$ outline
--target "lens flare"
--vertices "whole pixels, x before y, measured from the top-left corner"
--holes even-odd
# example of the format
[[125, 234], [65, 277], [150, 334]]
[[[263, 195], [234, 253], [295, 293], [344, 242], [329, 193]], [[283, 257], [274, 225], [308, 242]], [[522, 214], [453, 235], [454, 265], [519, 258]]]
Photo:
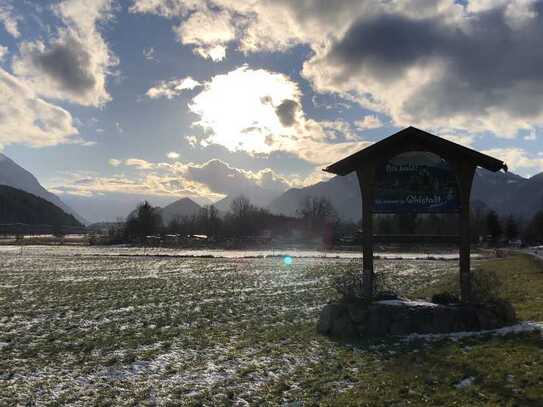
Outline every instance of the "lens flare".
[[293, 258], [289, 256], [285, 256], [283, 259], [284, 264], [288, 266], [290, 266], [293, 262]]

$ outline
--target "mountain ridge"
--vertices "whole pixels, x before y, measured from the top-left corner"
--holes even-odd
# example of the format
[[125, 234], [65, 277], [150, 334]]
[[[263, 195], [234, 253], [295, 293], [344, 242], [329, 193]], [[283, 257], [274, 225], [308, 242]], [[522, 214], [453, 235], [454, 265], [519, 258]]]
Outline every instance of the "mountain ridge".
[[169, 224], [173, 220], [187, 216], [190, 217], [198, 214], [201, 209], [201, 206], [191, 199], [187, 197], [183, 197], [160, 209], [159, 212], [165, 225]]
[[29, 225], [50, 225], [71, 226], [76, 227], [81, 226], [80, 222], [72, 215], [67, 213], [57, 206], [45, 199], [25, 191], [5, 185], [0, 185], [0, 223], [5, 224], [12, 224], [19, 223]]
[[31, 194], [46, 200], [63, 210], [65, 212], [74, 216], [80, 223], [84, 224], [88, 222], [71, 208], [62, 201], [59, 197], [45, 189], [34, 175], [16, 163], [4, 154], [0, 153], [0, 185], [5, 185]]
[[[534, 215], [536, 211], [543, 209], [543, 172], [528, 178], [523, 177], [511, 172], [499, 172], [495, 173], [484, 169], [477, 169], [472, 186], [471, 202], [482, 202], [487, 207], [496, 211], [501, 215], [514, 215], [528, 218]], [[308, 196], [322, 196], [328, 198], [342, 218], [347, 220], [356, 221], [360, 219], [362, 210], [360, 192], [357, 178], [355, 172], [343, 177], [336, 176], [326, 181], [322, 181], [304, 188], [291, 188], [270, 202], [268, 207], [272, 213], [294, 216], [304, 198]]]

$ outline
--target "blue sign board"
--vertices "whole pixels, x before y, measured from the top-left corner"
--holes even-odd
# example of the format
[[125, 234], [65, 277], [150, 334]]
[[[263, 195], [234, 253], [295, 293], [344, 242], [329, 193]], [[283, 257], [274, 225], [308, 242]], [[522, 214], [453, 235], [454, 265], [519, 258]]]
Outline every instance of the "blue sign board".
[[397, 155], [386, 161], [376, 168], [374, 213], [400, 213], [404, 212], [417, 213], [437, 213], [458, 212], [460, 207], [457, 180], [454, 172], [447, 161], [435, 154], [427, 152], [414, 151]]

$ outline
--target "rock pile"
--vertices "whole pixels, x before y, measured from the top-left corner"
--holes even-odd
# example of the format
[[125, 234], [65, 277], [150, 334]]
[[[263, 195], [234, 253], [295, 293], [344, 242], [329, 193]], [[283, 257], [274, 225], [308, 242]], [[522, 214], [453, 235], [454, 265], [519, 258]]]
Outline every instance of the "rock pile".
[[517, 323], [515, 312], [511, 304], [505, 301], [498, 300], [482, 304], [464, 304], [442, 305], [427, 302], [413, 301], [402, 299], [390, 299], [366, 303], [361, 302], [343, 303], [332, 303], [325, 306], [321, 312], [318, 324], [318, 331], [323, 334], [338, 337], [358, 337], [396, 335], [444, 333], [464, 331], [474, 331], [495, 329]]

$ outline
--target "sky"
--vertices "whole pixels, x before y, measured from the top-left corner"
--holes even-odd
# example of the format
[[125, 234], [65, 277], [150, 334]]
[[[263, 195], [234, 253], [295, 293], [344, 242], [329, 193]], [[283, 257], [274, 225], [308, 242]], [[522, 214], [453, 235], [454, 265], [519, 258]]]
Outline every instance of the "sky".
[[510, 170], [526, 177], [543, 171], [543, 3], [531, 0], [341, 0], [66, 0], [62, 1], [0, 0], [0, 150], [35, 175], [43, 185], [92, 219], [103, 218], [107, 209], [116, 217], [126, 204], [145, 197], [158, 206], [186, 196], [204, 205], [252, 189], [278, 194], [292, 187], [301, 187], [326, 179], [325, 166], [407, 126], [415, 126], [492, 155], [507, 162]]

